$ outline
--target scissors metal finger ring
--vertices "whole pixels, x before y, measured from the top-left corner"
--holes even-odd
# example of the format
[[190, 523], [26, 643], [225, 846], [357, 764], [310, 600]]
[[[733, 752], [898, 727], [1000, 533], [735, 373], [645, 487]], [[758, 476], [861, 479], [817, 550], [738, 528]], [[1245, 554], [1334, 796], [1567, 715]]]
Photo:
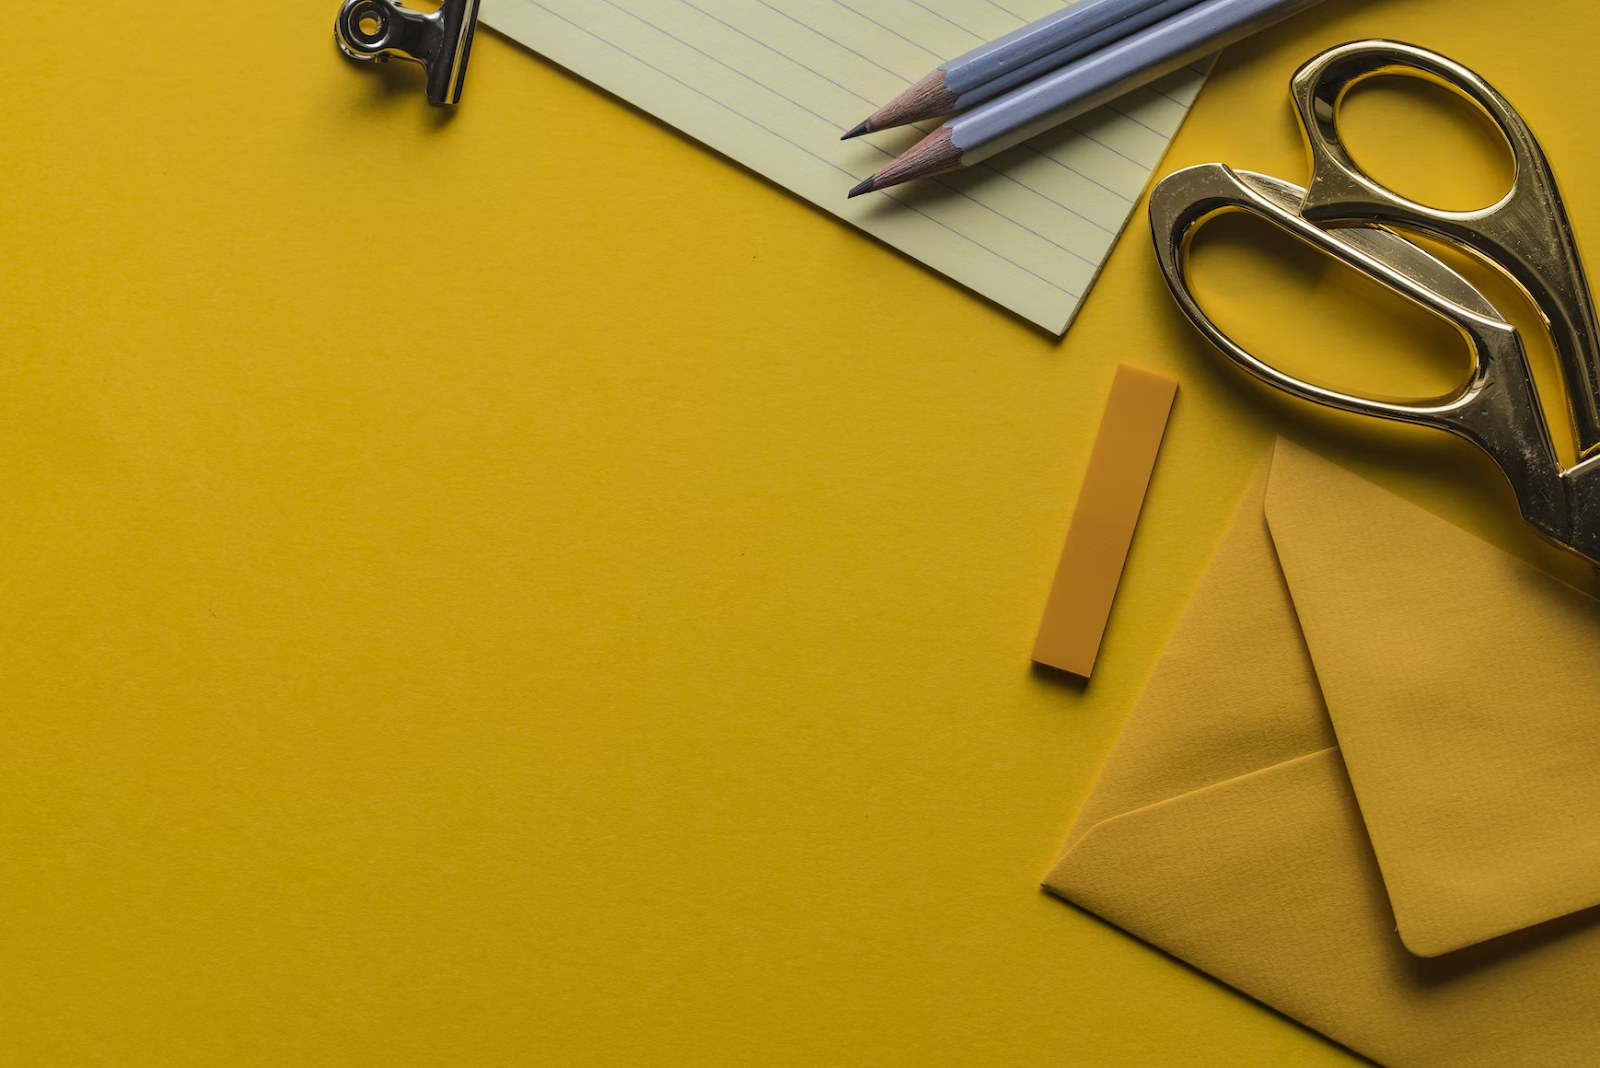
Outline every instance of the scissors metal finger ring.
[[[1398, 42], [1375, 40], [1337, 46], [1312, 59], [1295, 73], [1290, 89], [1312, 156], [1312, 176], [1307, 188], [1215, 163], [1180, 170], [1161, 181], [1151, 193], [1150, 213], [1158, 263], [1179, 306], [1200, 331], [1237, 366], [1276, 388], [1313, 402], [1368, 416], [1441, 428], [1471, 440], [1490, 455], [1508, 478], [1525, 521], [1554, 541], [1600, 565], [1600, 329], [1577, 246], [1548, 161], [1530, 129], [1506, 100], [1476, 74], [1436, 53]], [[1340, 393], [1291, 376], [1243, 349], [1214, 324], [1195, 301], [1187, 277], [1187, 252], [1194, 232], [1205, 220], [1223, 211], [1245, 211], [1274, 224], [1452, 324], [1469, 341], [1473, 373], [1454, 393], [1429, 401], [1405, 403]], [[1351, 87], [1365, 78], [1391, 73], [1412, 74], [1443, 84], [1477, 104], [1497, 123], [1511, 147], [1517, 169], [1511, 190], [1495, 204], [1476, 211], [1442, 211], [1404, 198], [1370, 178], [1351, 160], [1338, 131], [1339, 106]], [[1469, 249], [1508, 275], [1535, 301], [1549, 324], [1571, 409], [1580, 462], [1563, 470], [1551, 438], [1519, 333], [1469, 282], [1394, 230], [1421, 232]]]

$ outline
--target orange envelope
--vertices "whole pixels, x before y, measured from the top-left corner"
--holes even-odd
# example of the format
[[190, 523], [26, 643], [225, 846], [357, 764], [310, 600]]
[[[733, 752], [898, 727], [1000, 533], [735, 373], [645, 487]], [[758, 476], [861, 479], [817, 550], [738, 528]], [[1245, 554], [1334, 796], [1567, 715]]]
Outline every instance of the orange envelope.
[[1389, 1068], [1589, 1067], [1600, 1062], [1600, 757], [1600, 602], [1311, 453], [1281, 440], [1225, 535], [1049, 875], [1045, 887]]

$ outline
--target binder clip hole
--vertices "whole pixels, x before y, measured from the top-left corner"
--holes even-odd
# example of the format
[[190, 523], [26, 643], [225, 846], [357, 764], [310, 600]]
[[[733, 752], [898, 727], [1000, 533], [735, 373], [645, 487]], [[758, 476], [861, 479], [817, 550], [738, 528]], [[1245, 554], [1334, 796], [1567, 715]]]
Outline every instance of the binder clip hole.
[[427, 13], [406, 8], [399, 0], [345, 0], [336, 19], [335, 38], [340, 49], [351, 59], [384, 63], [393, 58], [419, 63], [427, 70], [427, 96], [432, 105], [455, 104], [460, 97], [477, 20], [479, 0], [445, 0], [439, 10]]
[[362, 52], [377, 53], [380, 60], [389, 58], [382, 51], [391, 44], [389, 39], [394, 17], [379, 0], [357, 0], [349, 8], [341, 22], [342, 35], [347, 37], [349, 45]]

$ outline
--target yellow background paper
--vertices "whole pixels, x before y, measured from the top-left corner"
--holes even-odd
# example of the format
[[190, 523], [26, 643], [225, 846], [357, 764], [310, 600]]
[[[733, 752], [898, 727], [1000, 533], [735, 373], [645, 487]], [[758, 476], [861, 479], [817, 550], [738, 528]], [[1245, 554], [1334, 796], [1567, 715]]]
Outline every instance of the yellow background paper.
[[[486, 32], [455, 118], [425, 109], [415, 75], [347, 65], [331, 44], [332, 0], [294, 0], [247, 16], [186, 0], [140, 6], [88, 0], [31, 7], [8, 57], [0, 158], [0, 724], [0, 1063], [24, 1066], [849, 1065], [1085, 1064], [1103, 1068], [1315, 1068], [1352, 1063], [1346, 1053], [1035, 889], [1270, 437], [1280, 429], [1494, 542], [1577, 577], [1521, 527], [1486, 463], [1457, 443], [1308, 412], [1227, 375], [1169, 306], [1137, 216], [1066, 342], [1058, 343]], [[1226, 55], [1165, 165], [1221, 160], [1295, 179], [1305, 166], [1284, 89], [1293, 66], [1327, 44], [1382, 32], [1436, 48], [1480, 70], [1527, 114], [1554, 162], [1586, 248], [1600, 247], [1600, 168], [1586, 70], [1600, 13], [1560, 0], [1526, 21], [1487, 0], [1334, 1]], [[1029, 672], [1026, 655], [1116, 362], [1176, 375], [1183, 383], [1092, 686], [1080, 691]], [[1257, 261], [1219, 246], [1215, 288], [1269, 340], [1308, 323], [1305, 301], [1336, 285], [1219, 291]], [[1419, 347], [1381, 312], [1330, 320], [1329, 353], [1393, 324], [1400, 357]], [[1372, 106], [1372, 130], [1399, 134], [1409, 113]]]

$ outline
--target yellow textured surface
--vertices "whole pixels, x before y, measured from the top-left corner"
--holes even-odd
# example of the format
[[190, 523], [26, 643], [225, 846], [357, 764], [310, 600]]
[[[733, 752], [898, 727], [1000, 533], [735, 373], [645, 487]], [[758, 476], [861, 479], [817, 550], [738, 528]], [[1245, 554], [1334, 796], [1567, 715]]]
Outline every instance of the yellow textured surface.
[[[1351, 1063], [1347, 1053], [1034, 889], [1250, 476], [1279, 429], [1519, 554], [1550, 563], [1470, 449], [1411, 431], [1372, 430], [1265, 395], [1225, 372], [1170, 308], [1137, 218], [1074, 329], [1060, 345], [489, 34], [481, 35], [458, 116], [427, 111], [415, 76], [348, 65], [331, 44], [332, 0], [294, 0], [245, 14], [185, 0], [139, 6], [90, 0], [31, 6], [9, 54], [0, 173], [0, 695], [0, 1064], [23, 1066], [951, 1065], [1045, 1063], [1117, 1068], [1314, 1068]], [[1527, 114], [1556, 165], [1586, 248], [1600, 247], [1600, 167], [1587, 72], [1600, 10], [1556, 0], [1525, 21], [1490, 0], [1333, 1], [1227, 56], [1167, 164], [1221, 160], [1298, 179], [1306, 166], [1284, 90], [1294, 65], [1329, 43], [1383, 33], [1437, 48], [1483, 72]], [[1078, 691], [1029, 672], [1028, 650], [1116, 362], [1174, 375], [1183, 383], [1092, 685]], [[1202, 248], [1218, 300], [1272, 339], [1317, 321], [1304, 308], [1339, 288], [1311, 273], [1223, 290], [1262, 266], [1247, 248]], [[1431, 368], [1402, 319], [1332, 316], [1334, 356], [1368, 327]], [[1375, 97], [1365, 123], [1414, 154], [1409, 105]]]

